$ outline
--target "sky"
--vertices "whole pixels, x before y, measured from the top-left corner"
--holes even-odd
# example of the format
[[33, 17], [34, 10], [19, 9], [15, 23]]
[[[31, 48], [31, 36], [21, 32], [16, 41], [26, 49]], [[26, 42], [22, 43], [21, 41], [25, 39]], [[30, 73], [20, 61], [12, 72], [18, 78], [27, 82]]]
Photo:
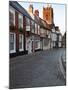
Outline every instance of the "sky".
[[[59, 26], [60, 31], [62, 34], [63, 35], [64, 34], [66, 30], [65, 29], [66, 21], [65, 23], [65, 18], [66, 14], [65, 16], [66, 10], [65, 6], [66, 8], [65, 4], [60, 4], [52, 3], [54, 4], [50, 3], [52, 4], [48, 4], [52, 6], [54, 15], [54, 20], [55, 26]], [[46, 7], [47, 7], [47, 4], [45, 3], [40, 3], [34, 2], [36, 3], [32, 2], [22, 2], [24, 1], [19, 2], [21, 1], [17, 2], [28, 11], [29, 5], [32, 4], [34, 8], [34, 10], [37, 9], [39, 10], [39, 15], [42, 19], [43, 17], [42, 18], [43, 14], [42, 16], [43, 6]]]

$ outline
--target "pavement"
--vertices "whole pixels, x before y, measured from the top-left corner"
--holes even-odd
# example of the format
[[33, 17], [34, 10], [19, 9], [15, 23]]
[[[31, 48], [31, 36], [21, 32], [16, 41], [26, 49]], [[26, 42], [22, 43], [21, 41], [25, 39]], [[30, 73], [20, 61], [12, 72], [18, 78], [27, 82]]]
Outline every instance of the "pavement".
[[[9, 64], [10, 68], [9, 71], [10, 75], [9, 80], [10, 80], [9, 85], [10, 83], [9, 88], [26, 88], [37, 87], [41, 87], [56, 86], [63, 86], [67, 83], [66, 82], [63, 78], [59, 78], [62, 77], [62, 76], [61, 72], [58, 72], [60, 68], [59, 67], [59, 59], [61, 59], [61, 57], [65, 50], [64, 48], [59, 48], [61, 49], [55, 49], [40, 51], [37, 52], [32, 54], [20, 56], [13, 58], [10, 59], [10, 66]], [[58, 76], [61, 75], [60, 77]]]

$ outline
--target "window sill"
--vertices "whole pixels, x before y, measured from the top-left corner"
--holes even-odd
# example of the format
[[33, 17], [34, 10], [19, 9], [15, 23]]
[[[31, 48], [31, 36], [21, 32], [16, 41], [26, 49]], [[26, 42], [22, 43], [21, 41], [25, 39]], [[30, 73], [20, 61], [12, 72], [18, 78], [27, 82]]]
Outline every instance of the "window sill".
[[15, 50], [11, 50], [10, 53], [15, 53], [16, 51]]

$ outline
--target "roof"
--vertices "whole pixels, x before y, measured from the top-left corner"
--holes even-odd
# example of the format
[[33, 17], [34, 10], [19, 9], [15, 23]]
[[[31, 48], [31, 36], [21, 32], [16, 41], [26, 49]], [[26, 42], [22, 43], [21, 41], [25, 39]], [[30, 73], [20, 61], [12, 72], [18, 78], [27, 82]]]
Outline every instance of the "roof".
[[39, 17], [34, 15], [34, 21], [38, 24], [40, 25], [39, 18]]
[[47, 22], [41, 18], [40, 19], [41, 26], [45, 27], [46, 29], [51, 31], [50, 27], [49, 29], [49, 24], [47, 24]]
[[9, 1], [9, 5], [16, 9], [18, 11], [25, 16], [31, 19], [33, 19], [31, 17], [25, 9], [16, 1]]

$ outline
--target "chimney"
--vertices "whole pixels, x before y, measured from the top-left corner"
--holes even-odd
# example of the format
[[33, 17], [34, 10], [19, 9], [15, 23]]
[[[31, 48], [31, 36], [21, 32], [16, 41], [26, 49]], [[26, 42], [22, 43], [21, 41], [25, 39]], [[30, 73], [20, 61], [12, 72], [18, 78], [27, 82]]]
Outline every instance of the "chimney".
[[29, 6], [29, 13], [33, 13], [33, 5], [31, 3]]
[[39, 17], [39, 12], [40, 11], [36, 10], [34, 11], [34, 15]]
[[59, 31], [59, 26], [56, 26], [55, 29], [57, 31]]

